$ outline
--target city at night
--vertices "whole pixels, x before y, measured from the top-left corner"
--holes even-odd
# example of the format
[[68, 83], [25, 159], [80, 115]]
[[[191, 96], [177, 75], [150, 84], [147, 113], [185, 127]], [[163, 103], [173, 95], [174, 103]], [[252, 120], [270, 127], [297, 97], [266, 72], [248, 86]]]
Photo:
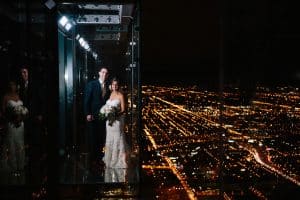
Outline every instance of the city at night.
[[299, 88], [287, 87], [279, 87], [273, 90], [263, 87], [259, 87], [250, 105], [241, 105], [242, 95], [237, 88], [226, 88], [221, 99], [218, 92], [204, 90], [197, 87], [159, 87], [150, 85], [143, 87], [143, 135], [145, 142], [143, 153], [148, 156], [143, 159], [142, 168], [146, 171], [148, 176], [152, 176], [158, 199], [215, 199], [220, 195], [225, 199], [274, 199], [288, 197], [290, 193], [299, 197], [299, 147], [300, 115], [299, 102], [300, 98]]
[[299, 56], [300, 36], [298, 7], [289, 2], [279, 1], [265, 1], [207, 0], [199, 1], [119, 0], [83, 1], [61, 0], [12, 0], [0, 2], [0, 62], [0, 200], [123, 200], [151, 200], [292, 200], [300, 198], [300, 63]]

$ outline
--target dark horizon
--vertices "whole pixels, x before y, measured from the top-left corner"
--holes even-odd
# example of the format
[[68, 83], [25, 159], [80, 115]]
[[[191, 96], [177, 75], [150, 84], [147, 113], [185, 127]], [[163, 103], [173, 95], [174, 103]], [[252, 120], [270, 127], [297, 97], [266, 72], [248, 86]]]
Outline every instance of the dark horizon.
[[208, 85], [219, 85], [220, 79], [220, 69], [222, 64], [224, 84], [252, 85], [258, 83], [274, 86], [281, 85], [300, 85], [300, 61], [297, 57], [297, 51], [299, 44], [300, 32], [296, 26], [298, 15], [294, 7], [287, 3], [277, 2], [254, 2], [250, 3], [242, 2], [225, 2], [221, 3], [217, 1], [190, 2], [186, 5], [181, 2], [157, 2], [159, 7], [152, 1], [142, 3], [141, 30], [142, 45], [141, 50], [141, 72], [143, 82], [156, 83], [160, 81], [164, 83], [202, 83], [208, 80]]
[[[158, 71], [152, 70], [147, 70], [142, 71], [141, 77], [143, 85], [147, 84], [160, 85], [179, 85], [190, 86], [197, 85], [201, 87], [218, 89], [221, 85], [220, 76], [220, 71], [216, 69], [209, 69], [208, 67], [207, 71], [180, 71], [178, 70], [170, 71], [166, 69]], [[259, 85], [270, 87], [287, 86], [298, 87], [300, 84], [299, 74], [288, 73], [276, 74], [269, 74], [269, 76], [263, 76], [259, 74], [252, 76], [247, 77], [245, 74], [229, 75], [227, 77], [226, 72], [223, 74], [223, 86], [232, 85], [236, 87], [249, 87]], [[231, 72], [227, 72], [229, 74]]]

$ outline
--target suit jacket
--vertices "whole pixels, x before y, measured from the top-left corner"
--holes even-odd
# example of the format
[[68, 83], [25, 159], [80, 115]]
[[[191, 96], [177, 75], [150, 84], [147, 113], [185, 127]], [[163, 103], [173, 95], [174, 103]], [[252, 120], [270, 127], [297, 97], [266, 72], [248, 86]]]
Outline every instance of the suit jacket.
[[45, 92], [45, 87], [40, 84], [35, 84], [37, 85], [32, 84], [30, 80], [26, 89], [25, 86], [25, 85], [22, 81], [19, 85], [19, 92], [20, 98], [23, 102], [23, 105], [29, 109], [29, 116], [33, 116], [42, 115], [45, 113], [45, 101], [43, 93], [44, 90]]
[[87, 85], [85, 89], [84, 100], [84, 112], [85, 116], [92, 114], [95, 119], [99, 118], [98, 117], [98, 115], [99, 111], [104, 104], [105, 106], [105, 104], [107, 100], [110, 96], [110, 91], [107, 82], [105, 83], [106, 91], [104, 98], [102, 96], [102, 92], [100, 83], [98, 79], [95, 80], [91, 81], [87, 84]]

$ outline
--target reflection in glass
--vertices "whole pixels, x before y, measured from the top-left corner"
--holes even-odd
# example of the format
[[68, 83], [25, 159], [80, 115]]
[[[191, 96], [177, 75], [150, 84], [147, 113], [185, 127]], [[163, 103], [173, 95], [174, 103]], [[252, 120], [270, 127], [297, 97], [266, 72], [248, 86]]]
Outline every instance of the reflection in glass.
[[112, 183], [117, 182], [127, 182], [127, 173], [128, 169], [124, 168], [106, 168], [105, 171], [104, 178], [104, 182]]

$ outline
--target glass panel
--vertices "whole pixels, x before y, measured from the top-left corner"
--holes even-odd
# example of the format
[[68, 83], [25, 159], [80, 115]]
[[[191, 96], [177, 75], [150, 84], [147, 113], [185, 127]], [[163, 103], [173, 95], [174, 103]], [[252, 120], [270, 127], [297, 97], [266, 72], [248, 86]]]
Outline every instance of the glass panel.
[[[113, 193], [124, 192], [129, 195], [136, 195], [139, 178], [139, 150], [138, 143], [140, 108], [139, 70], [138, 55], [138, 8], [134, 3], [112, 4], [96, 4], [62, 3], [58, 5], [58, 22], [59, 62], [59, 87], [60, 91], [59, 140], [60, 147], [59, 154], [61, 162], [59, 174], [61, 184], [96, 184], [105, 183], [100, 190], [105, 195], [113, 190], [111, 184], [116, 187]], [[124, 95], [125, 113], [124, 118], [118, 115], [112, 126], [107, 124], [112, 115], [106, 116], [107, 121], [102, 121], [99, 116], [100, 108], [105, 105], [119, 107], [120, 92]], [[125, 154], [127, 165], [108, 165], [108, 161], [113, 159], [104, 160], [111, 152], [121, 160]], [[108, 73], [108, 78], [104, 80], [106, 93], [103, 98], [101, 95], [103, 66]], [[98, 144], [94, 145], [95, 151], [90, 149], [92, 142], [96, 141], [99, 136], [105, 134], [104, 129], [106, 130], [106, 138], [100, 139]], [[119, 90], [115, 90], [115, 86], [111, 86], [111, 81], [114, 77], [118, 77]], [[89, 122], [89, 114], [93, 115], [93, 121]], [[122, 150], [121, 146], [125, 144], [125, 150]], [[102, 149], [100, 144], [104, 144], [104, 148]], [[99, 127], [96, 132], [95, 126]], [[119, 122], [120, 126], [116, 126]]]

